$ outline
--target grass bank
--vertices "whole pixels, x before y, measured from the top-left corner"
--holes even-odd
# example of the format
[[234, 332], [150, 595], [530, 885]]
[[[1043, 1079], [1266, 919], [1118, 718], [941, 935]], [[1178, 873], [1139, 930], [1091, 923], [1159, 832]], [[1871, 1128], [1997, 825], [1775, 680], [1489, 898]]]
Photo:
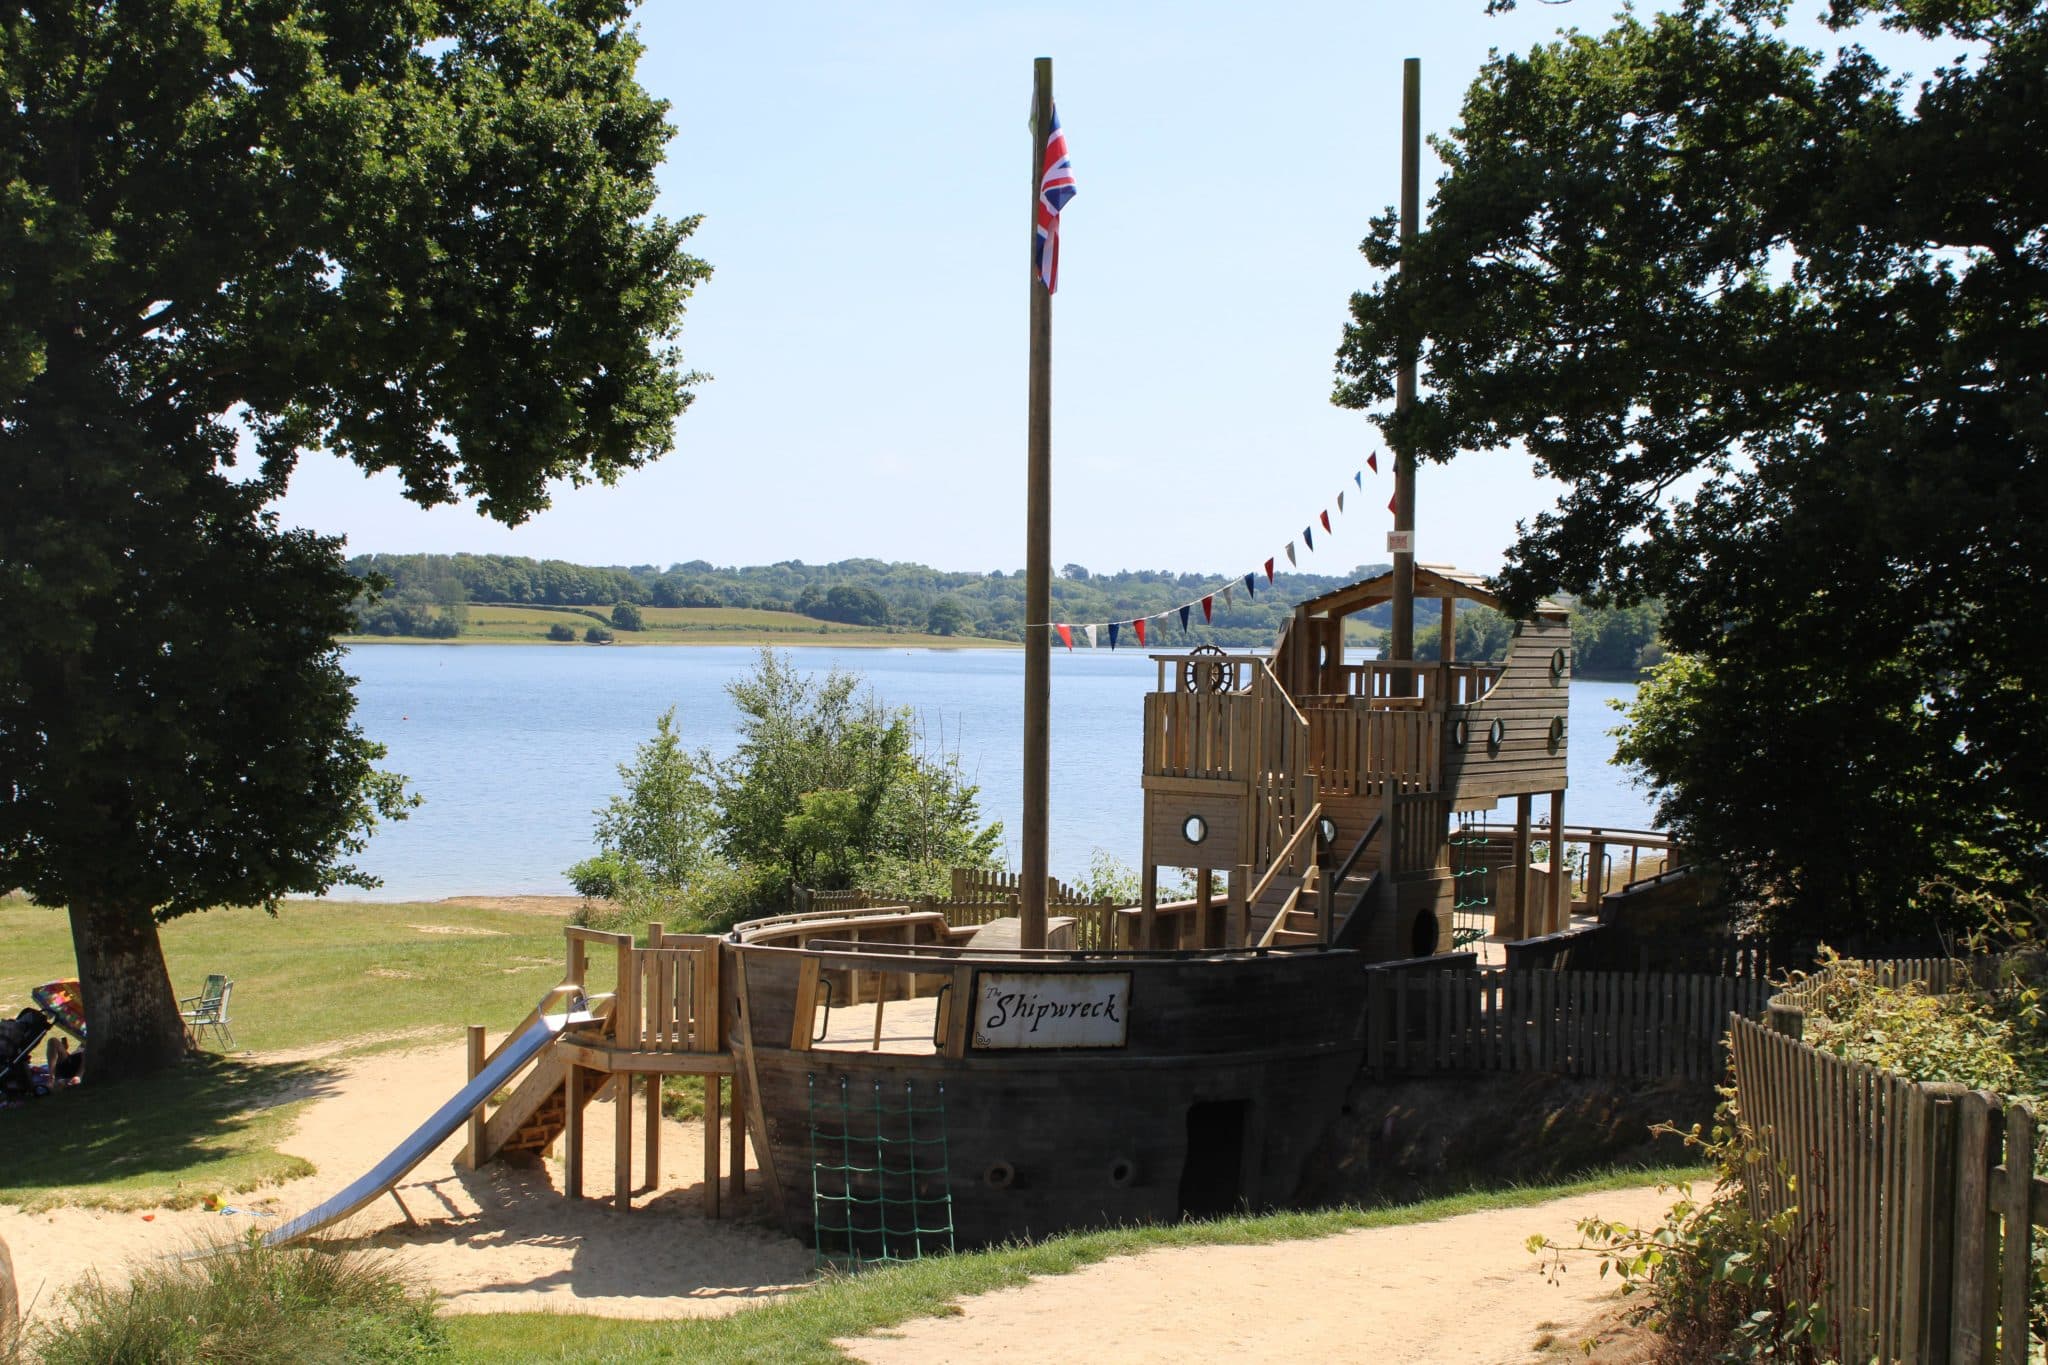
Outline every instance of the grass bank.
[[1558, 1184], [1480, 1191], [1408, 1205], [1290, 1213], [1082, 1233], [831, 1278], [788, 1298], [721, 1318], [659, 1323], [554, 1314], [459, 1315], [445, 1320], [449, 1350], [457, 1360], [479, 1362], [767, 1362], [822, 1365], [847, 1359], [833, 1342], [877, 1332], [912, 1319], [944, 1314], [959, 1299], [1071, 1272], [1112, 1257], [1170, 1248], [1266, 1244], [1323, 1237], [1358, 1229], [1422, 1223], [1479, 1211], [1526, 1207], [1573, 1195], [1702, 1178], [1705, 1170], [1687, 1167], [1613, 1172]]
[[[6, 1113], [9, 1158], [0, 1165], [0, 1202], [36, 1207], [65, 1203], [125, 1208], [190, 1205], [210, 1194], [230, 1195], [305, 1173], [304, 1163], [277, 1151], [298, 1105], [319, 1094], [334, 1059], [400, 1046], [454, 1042], [470, 1021], [507, 1031], [561, 975], [561, 921], [549, 916], [427, 903], [299, 902], [288, 902], [274, 918], [252, 909], [219, 910], [176, 919], [161, 930], [173, 987], [194, 994], [211, 971], [233, 977], [232, 1018], [237, 1044], [271, 1056], [263, 1061], [213, 1056], [166, 1077], [101, 1091], [88, 1085]], [[14, 898], [0, 901], [0, 941], [9, 947], [0, 975], [0, 1007], [12, 1014], [36, 982], [76, 975], [67, 917]], [[602, 960], [593, 960], [593, 986], [609, 988]]]

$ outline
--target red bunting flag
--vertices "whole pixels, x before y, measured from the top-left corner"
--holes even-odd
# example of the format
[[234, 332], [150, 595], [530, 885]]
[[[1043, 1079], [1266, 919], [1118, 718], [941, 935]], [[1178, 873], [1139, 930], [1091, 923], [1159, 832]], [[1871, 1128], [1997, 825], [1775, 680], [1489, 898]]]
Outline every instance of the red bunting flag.
[[1059, 624], [1054, 627], [1057, 634], [1070, 653], [1074, 648], [1070, 626], [1063, 624]]
[[1134, 630], [1140, 647], [1146, 645], [1146, 623], [1144, 617], [1133, 621]]
[[1275, 563], [1274, 559], [1269, 557], [1264, 562], [1264, 569], [1265, 575], [1270, 585], [1274, 581], [1275, 573]]
[[1397, 514], [1397, 494], [1396, 497], [1391, 497], [1387, 506], [1388, 512]]
[[1328, 534], [1331, 530], [1331, 523], [1329, 513], [1327, 509], [1323, 509], [1319, 515], [1322, 527]]
[[1210, 595], [1205, 595], [1201, 600], [1201, 605], [1204, 617], [1205, 623], [1210, 622], [1212, 617], [1212, 607], [1213, 597]]
[[1377, 453], [1375, 452], [1369, 453], [1367, 464], [1369, 468], [1374, 472], [1378, 474]]

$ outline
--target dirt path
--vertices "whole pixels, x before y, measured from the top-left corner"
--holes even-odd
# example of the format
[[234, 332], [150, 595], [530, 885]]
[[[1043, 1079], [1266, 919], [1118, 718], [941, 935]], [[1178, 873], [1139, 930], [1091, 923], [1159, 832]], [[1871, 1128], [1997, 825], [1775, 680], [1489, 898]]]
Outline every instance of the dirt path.
[[[702, 1124], [664, 1123], [661, 1193], [638, 1198], [633, 1212], [621, 1214], [604, 1201], [566, 1202], [559, 1193], [557, 1165], [522, 1170], [495, 1163], [476, 1173], [455, 1167], [463, 1134], [448, 1139], [401, 1183], [397, 1193], [417, 1225], [387, 1196], [321, 1240], [389, 1250], [420, 1283], [436, 1289], [452, 1312], [555, 1310], [645, 1319], [725, 1313], [809, 1280], [813, 1263], [809, 1249], [761, 1223], [752, 1193], [737, 1215], [713, 1222], [701, 1218]], [[129, 1265], [273, 1223], [318, 1203], [371, 1166], [462, 1084], [463, 1048], [445, 1045], [342, 1063], [282, 1148], [315, 1164], [317, 1175], [233, 1199], [235, 1207], [271, 1213], [273, 1217], [224, 1216], [198, 1209], [119, 1212], [66, 1208], [31, 1215], [0, 1205], [0, 1238], [11, 1248], [25, 1302], [33, 1295], [38, 1317], [58, 1307], [63, 1290], [91, 1271], [119, 1278]], [[607, 1194], [612, 1188], [612, 1104], [600, 1100], [588, 1111], [585, 1190]]]
[[1501, 1365], [1582, 1359], [1580, 1345], [1615, 1304], [1615, 1287], [1589, 1263], [1578, 1264], [1551, 1285], [1523, 1244], [1533, 1232], [1574, 1240], [1577, 1219], [1594, 1216], [1642, 1224], [1659, 1218], [1674, 1197], [1645, 1188], [1577, 1196], [1529, 1208], [1477, 1213], [1431, 1223], [1350, 1232], [1324, 1239], [1262, 1246], [1172, 1249], [1113, 1259], [1080, 1271], [968, 1299], [956, 1315], [915, 1321], [882, 1335], [839, 1344], [868, 1365], [930, 1365], [963, 1360], [1103, 1360], [1184, 1364], [1192, 1358], [1253, 1362], [1371, 1362], [1375, 1365]]

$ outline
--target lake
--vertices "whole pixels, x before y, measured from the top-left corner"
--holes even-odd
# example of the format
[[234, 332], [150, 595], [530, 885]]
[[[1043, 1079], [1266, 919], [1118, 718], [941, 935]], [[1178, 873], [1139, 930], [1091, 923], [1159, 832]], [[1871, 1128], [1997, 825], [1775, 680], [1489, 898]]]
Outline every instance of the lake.
[[[673, 705], [685, 744], [724, 756], [734, 745], [736, 716], [723, 687], [753, 667], [758, 650], [741, 647], [575, 647], [464, 645], [393, 645], [350, 648], [346, 666], [357, 678], [358, 720], [368, 737], [389, 746], [384, 767], [405, 774], [425, 802], [408, 820], [379, 829], [359, 863], [385, 884], [371, 895], [387, 899], [426, 899], [452, 895], [568, 893], [564, 869], [592, 853], [593, 812], [621, 788], [617, 769], [653, 731], [657, 715]], [[1140, 651], [1055, 652], [1052, 668], [1050, 866], [1059, 877], [1081, 876], [1098, 847], [1135, 865], [1141, 824], [1141, 698], [1155, 683], [1155, 665]], [[965, 770], [980, 784], [983, 815], [1003, 822], [1008, 863], [1016, 866], [1021, 806], [1022, 651], [808, 648], [794, 651], [799, 669], [820, 674], [834, 667], [863, 674], [885, 703], [917, 711], [929, 741], [959, 753]], [[1579, 681], [1570, 690], [1569, 822], [1644, 828], [1651, 821], [1647, 799], [1611, 764], [1612, 699], [1633, 695], [1634, 684]]]

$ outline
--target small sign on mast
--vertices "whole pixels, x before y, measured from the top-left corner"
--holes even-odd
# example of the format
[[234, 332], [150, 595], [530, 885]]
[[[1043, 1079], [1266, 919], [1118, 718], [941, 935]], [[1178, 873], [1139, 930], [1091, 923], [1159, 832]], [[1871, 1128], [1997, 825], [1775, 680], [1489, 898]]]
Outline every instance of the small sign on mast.
[[1402, 531], [1389, 531], [1387, 535], [1386, 548], [1389, 553], [1413, 554], [1414, 531]]

